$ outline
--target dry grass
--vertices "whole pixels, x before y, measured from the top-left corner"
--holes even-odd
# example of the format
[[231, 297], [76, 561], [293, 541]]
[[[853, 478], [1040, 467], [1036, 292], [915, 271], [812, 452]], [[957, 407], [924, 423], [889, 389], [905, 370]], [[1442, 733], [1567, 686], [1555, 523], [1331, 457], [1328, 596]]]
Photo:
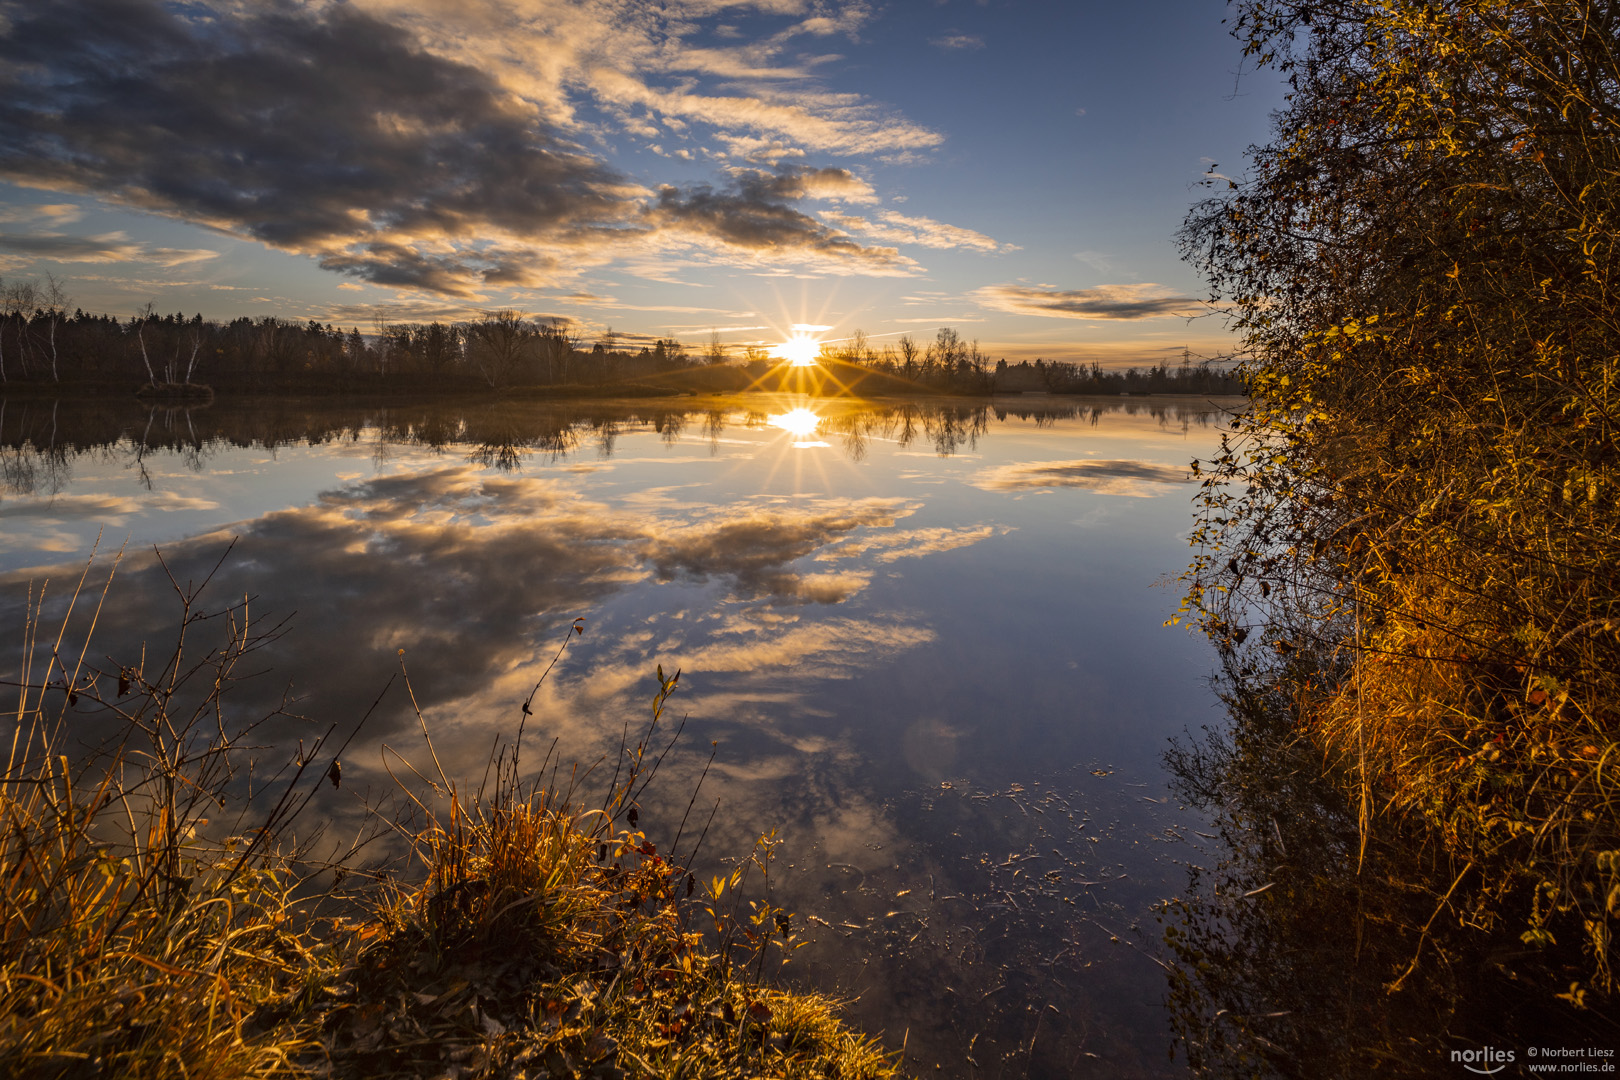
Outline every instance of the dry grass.
[[[494, 784], [469, 796], [442, 774], [401, 796], [417, 826], [400, 828], [420, 871], [361, 893], [336, 898], [329, 874], [284, 842], [291, 824], [342, 749], [321, 738], [248, 801], [237, 756], [257, 723], [230, 728], [223, 705], [239, 661], [279, 633], [254, 626], [240, 606], [203, 618], [196, 589], [180, 589], [180, 633], [166, 662], [101, 669], [87, 660], [88, 644], [66, 656], [67, 625], [78, 615], [88, 642], [96, 613], [85, 613], [85, 570], [55, 640], [41, 638], [44, 596], [32, 597], [11, 749], [0, 787], [0, 1052], [8, 1074], [26, 1077], [525, 1076], [890, 1077], [898, 1065], [875, 1041], [844, 1028], [831, 999], [770, 988], [767, 977], [798, 944], [791, 914], [769, 905], [770, 835], [727, 876], [700, 888], [683, 864], [635, 829], [637, 797], [656, 773], [659, 757], [647, 753], [678, 675], [663, 679], [641, 744], [627, 752], [603, 802], [588, 809], [570, 777], [549, 760], [528, 781], [513, 751], [493, 762]], [[95, 720], [111, 735], [95, 751], [69, 753], [67, 731]], [[199, 650], [192, 639], [206, 630], [218, 640]], [[335, 897], [347, 917], [326, 917]]]
[[[7, 766], [0, 788], [0, 1055], [18, 1076], [228, 1077], [287, 1073], [308, 1025], [285, 1024], [273, 1032], [252, 1032], [248, 1019], [263, 1003], [323, 971], [330, 949], [294, 926], [291, 895], [298, 882], [279, 845], [302, 768], [285, 777], [285, 793], [252, 833], [214, 821], [235, 771], [231, 753], [239, 735], [210, 723], [241, 659], [268, 640], [237, 607], [222, 613], [223, 640], [193, 661], [189, 636], [198, 633], [195, 594], [182, 596], [181, 629], [167, 662], [104, 671], [87, 661], [87, 643], [75, 656], [62, 653], [68, 623], [87, 600], [82, 578], [55, 642], [38, 640], [44, 591], [33, 601]], [[112, 737], [92, 753], [67, 756], [69, 724], [100, 721]]]

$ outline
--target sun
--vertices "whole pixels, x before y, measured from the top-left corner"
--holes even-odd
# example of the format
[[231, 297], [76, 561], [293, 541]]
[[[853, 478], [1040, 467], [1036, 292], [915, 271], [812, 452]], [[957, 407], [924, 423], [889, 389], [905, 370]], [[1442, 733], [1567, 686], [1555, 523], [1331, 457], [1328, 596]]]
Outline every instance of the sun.
[[783, 414], [771, 416], [768, 422], [772, 425], [787, 431], [797, 438], [804, 439], [815, 432], [820, 421], [820, 416], [806, 408], [800, 407]]
[[815, 366], [820, 350], [820, 342], [810, 335], [796, 331], [788, 340], [770, 349], [772, 355], [788, 362], [790, 366], [797, 367]]

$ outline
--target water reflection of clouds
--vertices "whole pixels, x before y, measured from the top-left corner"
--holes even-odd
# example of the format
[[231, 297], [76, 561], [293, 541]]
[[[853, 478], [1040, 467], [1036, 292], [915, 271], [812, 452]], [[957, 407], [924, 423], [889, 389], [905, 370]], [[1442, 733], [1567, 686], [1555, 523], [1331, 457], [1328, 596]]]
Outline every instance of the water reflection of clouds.
[[936, 527], [866, 535], [846, 540], [817, 555], [817, 561], [844, 559], [872, 553], [877, 562], [888, 563], [909, 557], [916, 557], [971, 546], [994, 535], [1012, 532], [1014, 527], [985, 525], [976, 527]]
[[[530, 769], [556, 737], [563, 762], [606, 763], [592, 782], [610, 776], [626, 721], [634, 744], [654, 690], [653, 665], [684, 670], [670, 716], [690, 721], [642, 808], [641, 820], [662, 846], [673, 837], [711, 747], [720, 745], [682, 848], [720, 798], [705, 855], [741, 855], [759, 830], [781, 825], [788, 838], [778, 899], [793, 909], [890, 928], [910, 917], [887, 914], [939, 888], [942, 917], [974, 922], [953, 894], [980, 873], [979, 852], [1004, 858], [1003, 828], [961, 778], [1029, 777], [1056, 756], [1131, 750], [1185, 719], [1176, 696], [1182, 655], [1134, 631], [1137, 571], [1181, 556], [1175, 505], [1185, 475], [1171, 465], [1204, 450], [1142, 408], [1059, 413], [1051, 423], [992, 420], [977, 454], [941, 454], [971, 445], [972, 417], [897, 405], [825, 416], [818, 432], [849, 452], [852, 464], [791, 450], [791, 435], [731, 411], [732, 440], [688, 420], [684, 446], [665, 447], [681, 424], [613, 422], [601, 447], [588, 428], [559, 456], [544, 413], [527, 428], [476, 416], [434, 447], [398, 432], [427, 428], [414, 420], [304, 446], [302, 434], [280, 433], [278, 473], [247, 467], [265, 448], [221, 441], [195, 472], [148, 457], [156, 480], [219, 499], [224, 509], [167, 518], [155, 536], [179, 579], [201, 579], [229, 538], [225, 530], [171, 544], [166, 537], [234, 518], [242, 541], [210, 591], [216, 607], [246, 594], [273, 619], [297, 612], [291, 632], [258, 657], [271, 672], [232, 693], [240, 717], [277, 702], [289, 679], [314, 723], [281, 718], [261, 729], [266, 759], [364, 713], [406, 650], [413, 685], [447, 772], [477, 782], [495, 737], [509, 735], [571, 617], [586, 616], [587, 629], [535, 697], [523, 754]], [[842, 927], [814, 949], [830, 986], [867, 990], [872, 1026], [898, 1031], [922, 1014], [880, 1011], [932, 979], [964, 987], [927, 963], [891, 965], [877, 939]], [[430, 770], [414, 715], [397, 685], [344, 759], [343, 789], [320, 788], [313, 808], [353, 829], [360, 793], [393, 789], [378, 763], [383, 742]], [[166, 578], [138, 542], [118, 575], [94, 650], [126, 659], [160, 643], [174, 597]], [[505, 430], [539, 431], [511, 472], [471, 467], [464, 451]], [[955, 781], [964, 816], [945, 826], [903, 792], [939, 792], [941, 780]], [[1066, 525], [1078, 513], [1110, 527], [1078, 567]], [[44, 567], [0, 579], [0, 623], [17, 624], [26, 577], [43, 577]], [[1157, 880], [1146, 840], [1130, 854], [1131, 879]], [[1140, 807], [1132, 790], [1120, 833], [1134, 836]], [[117, 473], [76, 484], [82, 491], [117, 490]], [[1159, 501], [1089, 498], [1090, 494], [1174, 494]], [[987, 980], [971, 997], [996, 990], [997, 964], [980, 964]], [[89, 503], [72, 525], [95, 533]], [[875, 493], [893, 498], [828, 497], [817, 492]], [[193, 627], [202, 648], [217, 622]], [[1104, 997], [1116, 984], [1099, 968]]]
[[717, 576], [727, 577], [743, 595], [769, 594], [782, 599], [842, 599], [861, 584], [857, 575], [812, 575], [788, 568], [792, 563], [859, 529], [892, 527], [899, 518], [915, 511], [915, 505], [899, 499], [874, 498], [859, 500], [814, 500], [790, 508], [746, 506], [724, 512], [703, 522], [672, 529], [660, 535], [649, 557], [660, 578], [704, 581]]
[[1014, 463], [980, 471], [970, 481], [974, 486], [991, 491], [1017, 491], [1059, 487], [1079, 487], [1103, 494], [1140, 497], [1150, 497], [1161, 493], [1157, 488], [1190, 482], [1192, 478], [1188, 468], [1141, 460], [1114, 460], [1084, 459], [1080, 460]]
[[84, 528], [122, 530], [131, 518], [159, 511], [201, 511], [219, 508], [219, 504], [211, 500], [159, 491], [137, 497], [103, 493], [57, 494], [45, 499], [31, 499], [0, 505], [0, 551], [17, 552], [33, 551], [65, 554], [81, 550], [85, 541], [81, 534]]
[[[324, 492], [308, 505], [275, 511], [235, 527], [165, 546], [164, 559], [179, 581], [203, 580], [234, 532], [241, 540], [211, 587], [215, 604], [262, 594], [251, 606], [272, 620], [296, 611], [296, 625], [265, 657], [279, 675], [237, 695], [248, 710], [278, 699], [289, 675], [323, 718], [360, 716], [394, 666], [396, 650], [406, 649], [418, 698], [437, 729], [455, 734], [446, 767], [478, 768], [494, 722], [503, 722], [532, 685], [548, 628], [579, 614], [593, 616], [613, 597], [640, 585], [720, 589], [691, 620], [666, 611], [654, 626], [590, 644], [578, 674], [552, 681], [538, 702], [580, 752], [601, 752], [610, 733], [594, 717], [632, 715], [655, 654], [693, 673], [735, 676], [727, 690], [735, 701], [762, 697], [783, 671], [800, 669], [838, 680], [933, 639], [931, 631], [890, 618], [799, 616], [799, 605], [844, 602], [865, 587], [871, 575], [858, 565], [832, 572], [801, 568], [831, 544], [891, 528], [918, 507], [906, 499], [763, 498], [696, 510], [671, 503], [615, 506], [583, 496], [568, 476], [498, 475], [462, 465], [371, 478]], [[97, 651], [121, 657], [154, 634], [154, 612], [172, 610], [171, 587], [156, 559], [144, 553], [128, 557], [97, 634]], [[397, 736], [406, 718], [398, 702], [367, 740]], [[37, 569], [0, 579], [14, 606]], [[876, 556], [917, 541], [914, 536], [894, 545], [862, 545]], [[760, 715], [746, 718], [758, 735], [768, 735]]]
[[184, 496], [171, 492], [155, 492], [140, 498], [103, 493], [89, 493], [55, 496], [49, 499], [16, 503], [0, 506], [0, 520], [26, 518], [70, 519], [91, 518], [99, 520], [124, 517], [152, 510], [196, 510], [217, 508], [218, 504], [210, 500]]

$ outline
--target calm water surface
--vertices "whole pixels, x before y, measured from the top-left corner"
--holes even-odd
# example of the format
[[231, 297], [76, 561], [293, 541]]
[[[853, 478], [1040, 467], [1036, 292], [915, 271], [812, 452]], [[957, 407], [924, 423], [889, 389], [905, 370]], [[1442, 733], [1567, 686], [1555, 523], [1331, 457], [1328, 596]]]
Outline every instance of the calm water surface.
[[[404, 657], [446, 771], [475, 779], [576, 616], [588, 627], [540, 691], [530, 729], [581, 762], [613, 759], [625, 724], [644, 721], [658, 666], [683, 672], [672, 707], [687, 727], [643, 807], [648, 835], [672, 835], [712, 745], [719, 749], [698, 804], [719, 803], [704, 857], [746, 854], [751, 837], [773, 826], [783, 833], [778, 898], [807, 918], [813, 945], [797, 953], [790, 978], [860, 999], [851, 1012], [926, 1075], [1176, 1076], [1154, 904], [1185, 889], [1188, 864], [1206, 860], [1200, 820], [1171, 796], [1161, 758], [1169, 738], [1220, 720], [1203, 643], [1161, 624], [1174, 609], [1191, 519], [1188, 461], [1211, 455], [1224, 402], [1165, 399], [1014, 399], [993, 404], [852, 405], [755, 396], [646, 404], [365, 407], [281, 401], [153, 413], [134, 403], [7, 402], [0, 414], [0, 622], [15, 641], [29, 585], [64, 594], [100, 533], [103, 553], [129, 542], [96, 636], [96, 652], [124, 658], [173, 638], [174, 592], [152, 546], [178, 580], [201, 580], [236, 541], [205, 595], [219, 607], [249, 595], [255, 618], [291, 621], [234, 696], [244, 717], [294, 694], [293, 713], [261, 731], [268, 755], [362, 716]], [[422, 735], [396, 685], [345, 754], [343, 788], [320, 793], [317, 811], [349, 829], [391, 784], [382, 747], [419, 760]]]

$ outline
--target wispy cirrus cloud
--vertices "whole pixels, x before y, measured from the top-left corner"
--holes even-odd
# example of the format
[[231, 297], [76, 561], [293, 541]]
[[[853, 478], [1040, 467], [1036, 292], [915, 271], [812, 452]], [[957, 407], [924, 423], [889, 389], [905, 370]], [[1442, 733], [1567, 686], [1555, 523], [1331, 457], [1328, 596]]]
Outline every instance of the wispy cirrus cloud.
[[822, 212], [823, 219], [836, 226], [876, 240], [941, 249], [961, 249], [992, 253], [1003, 253], [1019, 250], [1018, 245], [999, 242], [983, 233], [920, 216], [908, 216], [892, 210], [884, 210], [876, 214], [876, 221], [838, 212]]
[[929, 43], [938, 48], [949, 51], [973, 50], [983, 48], [985, 44], [981, 36], [955, 32], [928, 39]]
[[937, 527], [887, 532], [871, 532], [830, 547], [815, 558], [819, 561], [825, 561], [857, 557], [873, 553], [876, 562], [888, 563], [911, 557], [919, 557], [974, 545], [995, 535], [1011, 532], [1013, 527], [984, 525], [973, 527]]
[[[479, 302], [487, 290], [554, 286], [606, 262], [688, 256], [776, 270], [805, 265], [850, 273], [909, 274], [916, 264], [892, 249], [857, 242], [792, 208], [803, 199], [875, 202], [872, 186], [846, 168], [779, 167], [766, 179], [723, 172], [721, 185], [647, 186], [627, 176], [590, 147], [613, 130], [647, 138], [705, 139], [758, 162], [781, 163], [811, 152], [856, 155], [915, 154], [939, 144], [941, 136], [856, 95], [829, 92], [814, 81], [815, 56], [784, 57], [787, 44], [856, 34], [871, 13], [866, 3], [680, 0], [653, 6], [535, 0], [444, 5], [398, 0], [249, 5], [217, 0], [181, 5], [152, 0], [64, 0], [11, 10], [0, 28], [0, 177], [38, 188], [87, 192], [120, 206], [168, 216], [316, 259], [325, 268], [382, 285]], [[775, 35], [734, 45], [698, 32], [718, 14], [738, 10], [783, 20]], [[129, 258], [130, 249], [79, 241], [79, 258]], [[10, 251], [31, 243], [39, 255], [49, 243], [12, 237]]]
[[150, 246], [131, 240], [122, 231], [94, 236], [75, 236], [52, 233], [0, 233], [0, 251], [64, 262], [98, 263], [143, 262], [170, 267], [217, 258], [220, 253], [206, 249], [181, 249]]
[[1155, 283], [1100, 285], [1091, 289], [1061, 290], [1048, 287], [1007, 284], [987, 286], [974, 291], [973, 296], [984, 307], [1016, 314], [1092, 320], [1129, 321], [1171, 316], [1185, 317], [1198, 314], [1202, 304], [1195, 299], [1165, 294], [1165, 290]]
[[807, 151], [857, 155], [930, 150], [943, 142], [940, 134], [892, 115], [890, 111], [845, 93], [770, 85], [752, 85], [747, 94], [704, 92], [683, 87], [661, 87], [625, 71], [597, 71], [592, 87], [600, 101], [614, 111], [622, 127], [648, 138], [657, 137], [669, 124], [669, 118], [709, 128], [735, 155], [759, 159], [798, 155]]
[[83, 209], [73, 204], [58, 203], [56, 204], [37, 204], [25, 206], [10, 206], [0, 207], [0, 223], [20, 223], [58, 225], [79, 221], [83, 215]]

